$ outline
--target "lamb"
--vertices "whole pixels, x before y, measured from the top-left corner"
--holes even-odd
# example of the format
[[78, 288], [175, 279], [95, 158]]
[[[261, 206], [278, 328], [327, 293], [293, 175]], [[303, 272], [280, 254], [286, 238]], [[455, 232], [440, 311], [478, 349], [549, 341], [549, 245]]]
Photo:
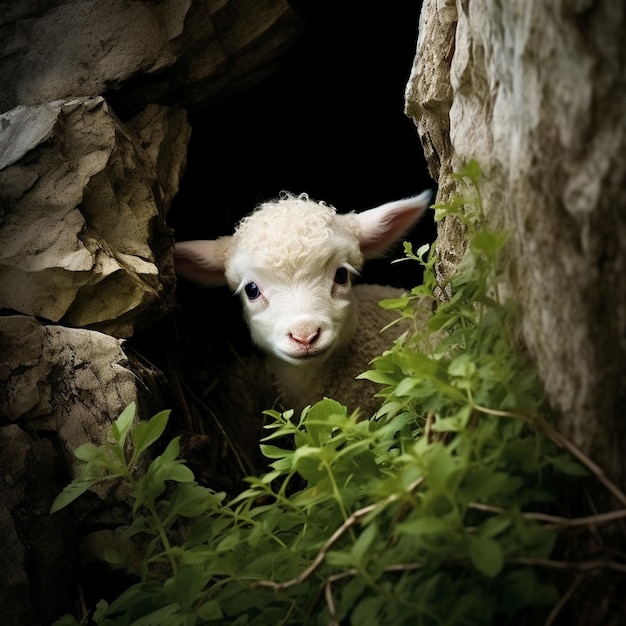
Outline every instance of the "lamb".
[[228, 285], [241, 299], [245, 319], [253, 342], [260, 349], [284, 406], [297, 411], [326, 397], [330, 397], [347, 406], [349, 410], [361, 409], [371, 415], [380, 407], [380, 399], [373, 397], [378, 388], [372, 383], [355, 377], [369, 368], [371, 360], [389, 347], [400, 331], [380, 333], [381, 329], [398, 316], [379, 307], [379, 300], [400, 296], [403, 290], [382, 285], [352, 284], [367, 259], [382, 256], [416, 223], [430, 203], [431, 191], [416, 196], [392, 202], [358, 213], [339, 214], [332, 205], [310, 199], [307, 194], [296, 195], [282, 191], [278, 199], [262, 203], [236, 226], [234, 234], [216, 239], [176, 242], [174, 250], [175, 267], [179, 276], [206, 286]]

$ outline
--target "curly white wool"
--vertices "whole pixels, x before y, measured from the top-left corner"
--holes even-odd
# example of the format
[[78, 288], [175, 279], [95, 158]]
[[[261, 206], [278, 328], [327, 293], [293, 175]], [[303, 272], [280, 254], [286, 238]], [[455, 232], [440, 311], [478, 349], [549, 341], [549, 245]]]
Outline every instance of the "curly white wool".
[[295, 267], [310, 263], [312, 253], [323, 257], [332, 244], [336, 231], [335, 217], [337, 212], [332, 206], [310, 200], [307, 194], [296, 195], [286, 192], [282, 192], [278, 201], [265, 202], [238, 223], [234, 233], [235, 244], [255, 258], [258, 263], [268, 267], [281, 267], [287, 265]]

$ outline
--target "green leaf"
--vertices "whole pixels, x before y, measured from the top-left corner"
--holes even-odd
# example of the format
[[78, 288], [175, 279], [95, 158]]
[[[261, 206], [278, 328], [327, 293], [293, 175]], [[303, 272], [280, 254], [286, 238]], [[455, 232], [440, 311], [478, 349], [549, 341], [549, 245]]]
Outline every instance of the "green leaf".
[[550, 459], [550, 463], [559, 471], [570, 476], [583, 477], [587, 477], [591, 475], [589, 469], [576, 460], [569, 454], [563, 454]]
[[205, 621], [212, 621], [220, 619], [223, 617], [223, 613], [219, 604], [216, 600], [208, 600], [202, 604], [197, 608], [195, 612], [197, 616], [201, 619]]
[[226, 552], [231, 550], [238, 546], [240, 542], [240, 533], [238, 529], [234, 529], [222, 539], [216, 547], [217, 552]]
[[351, 552], [347, 552], [334, 550], [335, 551], [330, 550], [326, 555], [326, 561], [329, 565], [340, 568], [348, 568], [354, 566], [354, 558]]
[[449, 533], [458, 529], [457, 523], [449, 519], [437, 517], [424, 516], [417, 519], [403, 522], [399, 522], [396, 526], [396, 530], [400, 533], [416, 537], [439, 534]]
[[180, 605], [176, 603], [177, 604], [170, 604], [150, 612], [132, 621], [132, 626], [154, 626], [156, 625], [163, 626], [167, 625], [188, 626], [188, 623], [184, 619], [180, 612]]
[[206, 512], [219, 507], [221, 500], [209, 489], [188, 481], [179, 481], [179, 482], [170, 500], [168, 512], [168, 518], [177, 515], [190, 518], [197, 517]]
[[490, 258], [495, 260], [499, 255], [501, 250], [507, 242], [510, 237], [509, 233], [506, 231], [480, 231], [473, 236], [470, 242], [470, 245], [473, 250], [484, 253]]
[[77, 480], [73, 481], [63, 489], [61, 493], [57, 495], [50, 509], [50, 513], [54, 513], [67, 506], [85, 492], [92, 486], [103, 479], [98, 478], [87, 480]]
[[266, 458], [271, 459], [282, 459], [293, 455], [293, 451], [283, 449], [273, 445], [261, 444], [260, 449], [262, 453]]
[[74, 455], [80, 460], [84, 462], [90, 462], [94, 461], [98, 459], [104, 459], [105, 455], [102, 449], [96, 446], [92, 443], [85, 443], [77, 448], [74, 452]]
[[144, 451], [162, 435], [167, 425], [170, 413], [169, 409], [155, 414], [148, 422], [138, 422], [132, 434], [133, 443], [135, 451], [135, 457]]
[[189, 611], [201, 592], [207, 584], [206, 568], [204, 564], [201, 563], [193, 565], [186, 565], [179, 567], [174, 576], [166, 580], [164, 584], [164, 591], [169, 602], [173, 604], [180, 604], [185, 611]]
[[361, 564], [366, 561], [366, 555], [378, 537], [378, 524], [373, 520], [361, 533], [352, 547], [351, 553], [354, 563]]
[[181, 483], [190, 483], [194, 481], [195, 477], [191, 469], [185, 465], [185, 461], [181, 460], [177, 460], [163, 465], [159, 477], [164, 480], [168, 480]]
[[74, 616], [67, 614], [62, 616], [53, 622], [52, 626], [79, 626], [79, 623]]
[[470, 179], [474, 183], [478, 183], [482, 175], [482, 171], [480, 166], [478, 162], [474, 159], [470, 159], [459, 171], [453, 173], [452, 176], [456, 178], [466, 178]]
[[451, 376], [469, 379], [476, 373], [477, 368], [472, 355], [465, 353], [463, 353], [451, 361], [448, 367], [448, 372]]
[[385, 299], [379, 302], [380, 307], [386, 310], [400, 310], [405, 308], [409, 304], [410, 299], [406, 297], [402, 298]]
[[475, 568], [482, 573], [489, 577], [493, 577], [500, 573], [504, 565], [504, 556], [500, 544], [496, 541], [487, 537], [475, 536], [470, 536], [469, 552], [469, 556]]
[[383, 616], [383, 608], [386, 602], [386, 598], [381, 595], [373, 595], [371, 596], [366, 596], [357, 604], [352, 613], [350, 623], [361, 626], [379, 626], [384, 623]]
[[136, 406], [135, 402], [131, 402], [123, 411], [112, 425], [111, 428], [111, 435], [123, 450], [127, 435], [135, 417], [136, 410]]
[[512, 525], [512, 520], [508, 517], [501, 515], [497, 515], [487, 519], [481, 524], [479, 532], [480, 536], [486, 538], [492, 538], [500, 534]]
[[411, 377], [407, 377], [397, 383], [394, 392], [394, 394], [399, 397], [411, 395], [411, 393], [420, 382], [418, 379]]
[[385, 373], [379, 370], [369, 370], [356, 376], [357, 379], [369, 380], [372, 382], [385, 385], [393, 385], [396, 381], [395, 377], [387, 373]]
[[502, 573], [502, 587], [503, 596], [501, 604], [504, 613], [509, 616], [513, 616], [522, 608], [528, 606], [553, 606], [557, 603], [559, 595], [555, 587], [538, 579], [537, 572], [532, 568], [526, 567]]

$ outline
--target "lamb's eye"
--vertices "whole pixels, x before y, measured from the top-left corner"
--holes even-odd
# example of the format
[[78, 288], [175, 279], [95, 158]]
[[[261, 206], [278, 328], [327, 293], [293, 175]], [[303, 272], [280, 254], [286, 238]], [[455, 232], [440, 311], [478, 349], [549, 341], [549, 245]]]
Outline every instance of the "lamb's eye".
[[347, 283], [349, 275], [347, 268], [341, 266], [337, 268], [334, 279], [335, 284], [343, 285]]
[[250, 301], [256, 300], [261, 294], [261, 292], [256, 283], [251, 281], [245, 285], [244, 289], [247, 296]]

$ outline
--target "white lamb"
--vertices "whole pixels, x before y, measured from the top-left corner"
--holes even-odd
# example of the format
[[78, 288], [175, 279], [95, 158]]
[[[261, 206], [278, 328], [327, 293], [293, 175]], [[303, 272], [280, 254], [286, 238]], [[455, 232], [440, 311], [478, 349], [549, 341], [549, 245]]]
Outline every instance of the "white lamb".
[[283, 192], [279, 199], [261, 204], [254, 212], [239, 222], [233, 235], [211, 240], [176, 242], [174, 253], [176, 271], [181, 276], [207, 286], [227, 285], [241, 297], [244, 314], [253, 341], [266, 356], [265, 362], [275, 382], [284, 407], [298, 409], [330, 396], [352, 410], [359, 408], [371, 415], [380, 407], [380, 400], [372, 397], [380, 388], [355, 376], [369, 369], [370, 361], [390, 346], [401, 330], [379, 332], [398, 315], [387, 312], [377, 304], [381, 299], [398, 297], [402, 290], [386, 286], [361, 284], [352, 286], [352, 276], [358, 276], [365, 259], [381, 256], [413, 226], [428, 206], [432, 194], [428, 190], [418, 196], [392, 202], [358, 213], [338, 214], [332, 206], [311, 200], [305, 193], [297, 196]]

